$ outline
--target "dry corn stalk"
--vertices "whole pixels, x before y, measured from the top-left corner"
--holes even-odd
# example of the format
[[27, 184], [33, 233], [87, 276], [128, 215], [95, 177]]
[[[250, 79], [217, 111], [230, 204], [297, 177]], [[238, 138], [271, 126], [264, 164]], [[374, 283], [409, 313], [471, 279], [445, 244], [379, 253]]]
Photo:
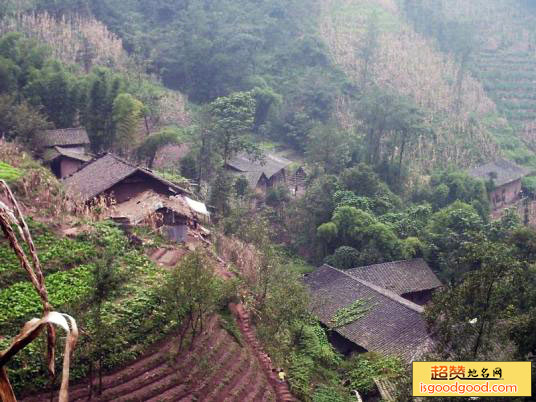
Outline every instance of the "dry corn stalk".
[[[68, 386], [70, 358], [78, 337], [78, 330], [75, 320], [67, 315], [51, 311], [52, 307], [49, 302], [43, 274], [34, 244], [27, 225], [23, 217], [17, 202], [10, 189], [4, 181], [0, 179], [0, 187], [3, 191], [6, 198], [12, 206], [11, 208], [0, 201], [0, 225], [4, 234], [9, 241], [22, 266], [28, 274], [31, 282], [39, 295], [43, 306], [43, 317], [39, 319], [35, 318], [27, 322], [20, 333], [15, 338], [9, 347], [0, 354], [0, 397], [3, 402], [9, 402], [16, 401], [14, 393], [10, 384], [5, 366], [12, 357], [30, 343], [46, 328], [47, 332], [47, 360], [49, 373], [53, 378], [55, 374], [55, 358], [54, 354], [56, 339], [54, 325], [60, 326], [67, 332], [67, 336], [64, 357], [59, 402], [68, 402]], [[21, 246], [12, 227], [17, 229], [21, 238], [28, 245], [31, 257], [31, 263]], [[71, 324], [69, 328], [68, 320]]]

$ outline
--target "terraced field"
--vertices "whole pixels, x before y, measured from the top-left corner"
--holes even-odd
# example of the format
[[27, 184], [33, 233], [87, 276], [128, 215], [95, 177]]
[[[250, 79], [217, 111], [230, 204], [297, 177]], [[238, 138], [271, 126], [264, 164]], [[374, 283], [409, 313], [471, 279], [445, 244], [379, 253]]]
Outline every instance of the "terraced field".
[[[169, 339], [157, 345], [143, 357], [132, 364], [103, 377], [103, 393], [99, 396], [92, 396], [94, 401], [151, 401], [219, 401], [223, 402], [240, 401], [276, 401], [276, 394], [260, 364], [256, 354], [247, 341], [241, 345], [221, 327], [218, 316], [212, 316], [203, 334], [196, 342], [192, 350], [183, 352], [181, 356], [176, 356], [177, 338]], [[88, 382], [84, 382], [70, 387], [70, 401], [87, 401], [89, 394]], [[21, 399], [26, 402], [39, 402], [49, 399], [49, 393]]]
[[475, 57], [475, 63], [474, 67], [479, 78], [483, 83], [488, 94], [495, 102], [500, 110], [515, 128], [524, 129], [536, 119], [536, 58], [534, 52], [526, 51], [512, 51], [484, 50]]

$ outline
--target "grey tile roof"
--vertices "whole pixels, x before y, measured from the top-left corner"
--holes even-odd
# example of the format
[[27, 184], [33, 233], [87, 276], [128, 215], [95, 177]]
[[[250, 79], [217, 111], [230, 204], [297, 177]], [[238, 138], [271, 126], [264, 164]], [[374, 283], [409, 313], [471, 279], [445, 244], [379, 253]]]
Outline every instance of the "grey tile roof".
[[333, 326], [331, 321], [338, 310], [349, 306], [357, 300], [362, 300], [366, 302], [367, 311], [364, 316], [344, 326], [336, 328], [336, 332], [347, 339], [369, 351], [390, 355], [396, 355], [407, 361], [412, 361], [431, 348], [433, 342], [428, 333], [425, 321], [422, 316], [423, 308], [403, 298], [392, 292], [350, 275], [327, 265], [325, 265], [305, 277], [304, 281], [310, 290], [313, 301], [311, 309], [327, 327]]
[[157, 176], [149, 170], [134, 165], [110, 153], [107, 153], [96, 158], [84, 165], [76, 172], [64, 179], [63, 182], [68, 191], [74, 194], [80, 195], [86, 201], [93, 198], [109, 189], [121, 181], [137, 172], [140, 172], [150, 178], [158, 181], [180, 193], [187, 194], [191, 193], [177, 185]]
[[475, 178], [481, 179], [486, 181], [490, 179], [490, 175], [492, 174], [496, 175], [494, 182], [496, 186], [501, 186], [503, 185], [519, 179], [532, 172], [528, 169], [520, 166], [511, 161], [500, 158], [495, 161], [473, 168], [468, 171], [469, 175]]
[[83, 128], [67, 128], [65, 129], [45, 130], [37, 133], [35, 141], [38, 147], [43, 148], [56, 146], [79, 145], [85, 145], [90, 144], [89, 138], [85, 129]]
[[262, 179], [267, 180], [266, 177], [262, 171], [259, 171], [245, 172], [233, 170], [230, 173], [235, 176], [239, 176], [244, 177], [247, 181], [249, 186], [253, 189], [255, 189], [261, 180]]
[[266, 154], [263, 160], [257, 160], [259, 161], [252, 160], [252, 158], [245, 154], [239, 154], [226, 163], [226, 164], [240, 172], [261, 172], [265, 174], [268, 179], [292, 163], [290, 160], [270, 154]]
[[366, 281], [391, 291], [399, 295], [426, 290], [436, 289], [442, 286], [441, 282], [422, 258], [417, 259], [389, 262], [350, 269], [345, 272], [355, 277]]
[[73, 159], [85, 162], [91, 161], [92, 157], [86, 153], [78, 152], [74, 151], [68, 148], [58, 147], [60, 146], [56, 146], [51, 148], [47, 148], [43, 154], [43, 159], [48, 162], [52, 161], [60, 156], [64, 156]]

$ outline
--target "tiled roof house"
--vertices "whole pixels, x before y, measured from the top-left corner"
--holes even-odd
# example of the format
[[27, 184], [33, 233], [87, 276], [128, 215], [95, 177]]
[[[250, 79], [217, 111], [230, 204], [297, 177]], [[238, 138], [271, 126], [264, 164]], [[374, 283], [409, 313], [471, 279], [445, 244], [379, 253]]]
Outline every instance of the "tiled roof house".
[[286, 174], [285, 169], [292, 163], [290, 160], [270, 154], [266, 154], [264, 158], [260, 160], [256, 160], [245, 154], [239, 154], [227, 162], [227, 168], [232, 172], [245, 176], [251, 188], [270, 187], [286, 182]]
[[388, 262], [355, 268], [344, 271], [356, 278], [361, 279], [393, 292], [415, 303], [422, 305], [429, 301], [432, 296], [432, 292], [442, 286], [440, 281], [425, 261], [421, 258], [407, 260]]
[[66, 129], [46, 130], [38, 133], [34, 141], [39, 154], [45, 163], [49, 165], [53, 173], [59, 178], [63, 178], [73, 173], [79, 169], [83, 163], [91, 159], [91, 156], [86, 153], [87, 148], [90, 143], [86, 130], [82, 128], [70, 128]]
[[113, 195], [118, 203], [126, 201], [143, 192], [150, 190], [162, 195], [190, 194], [189, 191], [156, 175], [152, 171], [137, 166], [111, 153], [107, 153], [96, 158], [85, 164], [78, 171], [62, 180], [68, 192], [81, 197], [85, 201], [89, 201], [98, 195]]
[[[336, 347], [344, 353], [356, 351], [367, 351], [390, 355], [396, 355], [409, 362], [414, 360], [431, 349], [433, 342], [428, 332], [426, 323], [422, 315], [423, 307], [405, 299], [393, 291], [386, 289], [350, 274], [327, 265], [324, 265], [305, 277], [304, 281], [310, 290], [313, 302], [311, 307], [312, 311], [324, 325], [333, 329], [332, 334], [337, 335], [331, 338]], [[342, 326], [334, 328], [333, 318], [340, 309], [348, 307], [358, 300], [364, 301], [364, 314], [352, 322]]]
[[36, 136], [35, 141], [37, 146], [43, 149], [45, 148], [57, 146], [73, 148], [76, 147], [84, 147], [90, 144], [88, 134], [84, 128], [67, 128], [63, 129], [46, 130], [39, 132]]
[[521, 179], [532, 172], [528, 169], [520, 166], [511, 161], [502, 158], [489, 163], [471, 169], [467, 172], [472, 177], [486, 181], [492, 180], [495, 187], [489, 194], [490, 200], [494, 209], [497, 209], [510, 204], [518, 199], [521, 191]]

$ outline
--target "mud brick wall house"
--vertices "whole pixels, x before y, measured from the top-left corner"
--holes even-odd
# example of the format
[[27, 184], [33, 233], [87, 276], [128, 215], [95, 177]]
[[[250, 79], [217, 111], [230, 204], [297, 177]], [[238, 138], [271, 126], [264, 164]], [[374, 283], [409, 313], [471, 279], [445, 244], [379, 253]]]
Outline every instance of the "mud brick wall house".
[[187, 197], [182, 195], [170, 196], [161, 195], [151, 190], [148, 190], [135, 196], [129, 200], [115, 206], [110, 213], [109, 217], [126, 228], [142, 224], [163, 229], [164, 234], [169, 240], [177, 242], [186, 242], [189, 231], [189, 227], [197, 228], [202, 215], [209, 215], [205, 208], [192, 208], [192, 200]]
[[64, 178], [77, 171], [84, 163], [89, 161], [92, 157], [87, 153], [87, 149], [90, 143], [86, 130], [82, 128], [70, 128], [66, 129], [48, 130], [37, 133], [35, 140], [35, 145], [39, 155], [52, 171], [58, 178]]
[[428, 265], [422, 258], [415, 259], [389, 262], [354, 268], [344, 271], [350, 275], [363, 280], [390, 291], [408, 300], [420, 305], [424, 305], [431, 300], [434, 291], [440, 288], [442, 284]]
[[[304, 282], [309, 288], [312, 300], [311, 310], [321, 323], [332, 329], [330, 340], [339, 351], [346, 355], [356, 352], [373, 352], [397, 356], [407, 362], [414, 361], [433, 348], [433, 341], [427, 329], [427, 325], [423, 316], [423, 307], [403, 298], [391, 291], [327, 265], [324, 265], [304, 278]], [[348, 307], [359, 300], [363, 303], [363, 313], [353, 321], [345, 325], [335, 326], [333, 321], [334, 317], [341, 309]]]
[[469, 170], [468, 174], [473, 177], [488, 182], [492, 180], [494, 185], [494, 189], [489, 194], [490, 201], [493, 209], [498, 209], [510, 205], [520, 198], [521, 187], [521, 179], [530, 173], [530, 170], [519, 166], [513, 162], [504, 159], [503, 158]]
[[292, 163], [290, 160], [270, 154], [265, 155], [264, 159], [260, 160], [255, 160], [244, 154], [239, 154], [226, 163], [227, 170], [234, 174], [244, 176], [247, 180], [251, 188], [263, 192], [268, 188], [280, 185], [287, 185], [286, 168]]
[[111, 153], [107, 153], [96, 158], [85, 164], [77, 171], [63, 180], [64, 185], [69, 193], [81, 197], [82, 200], [87, 202], [98, 196], [104, 196], [113, 197], [119, 203], [126, 201], [146, 191], [151, 190], [158, 194], [169, 196], [181, 194], [186, 195], [191, 194], [189, 191], [156, 175], [152, 171], [137, 166]]
[[45, 151], [43, 155], [43, 161], [48, 164], [54, 175], [59, 178], [62, 179], [74, 173], [85, 163], [93, 159], [89, 154], [72, 151], [68, 148], [56, 146], [54, 148], [50, 148]]

